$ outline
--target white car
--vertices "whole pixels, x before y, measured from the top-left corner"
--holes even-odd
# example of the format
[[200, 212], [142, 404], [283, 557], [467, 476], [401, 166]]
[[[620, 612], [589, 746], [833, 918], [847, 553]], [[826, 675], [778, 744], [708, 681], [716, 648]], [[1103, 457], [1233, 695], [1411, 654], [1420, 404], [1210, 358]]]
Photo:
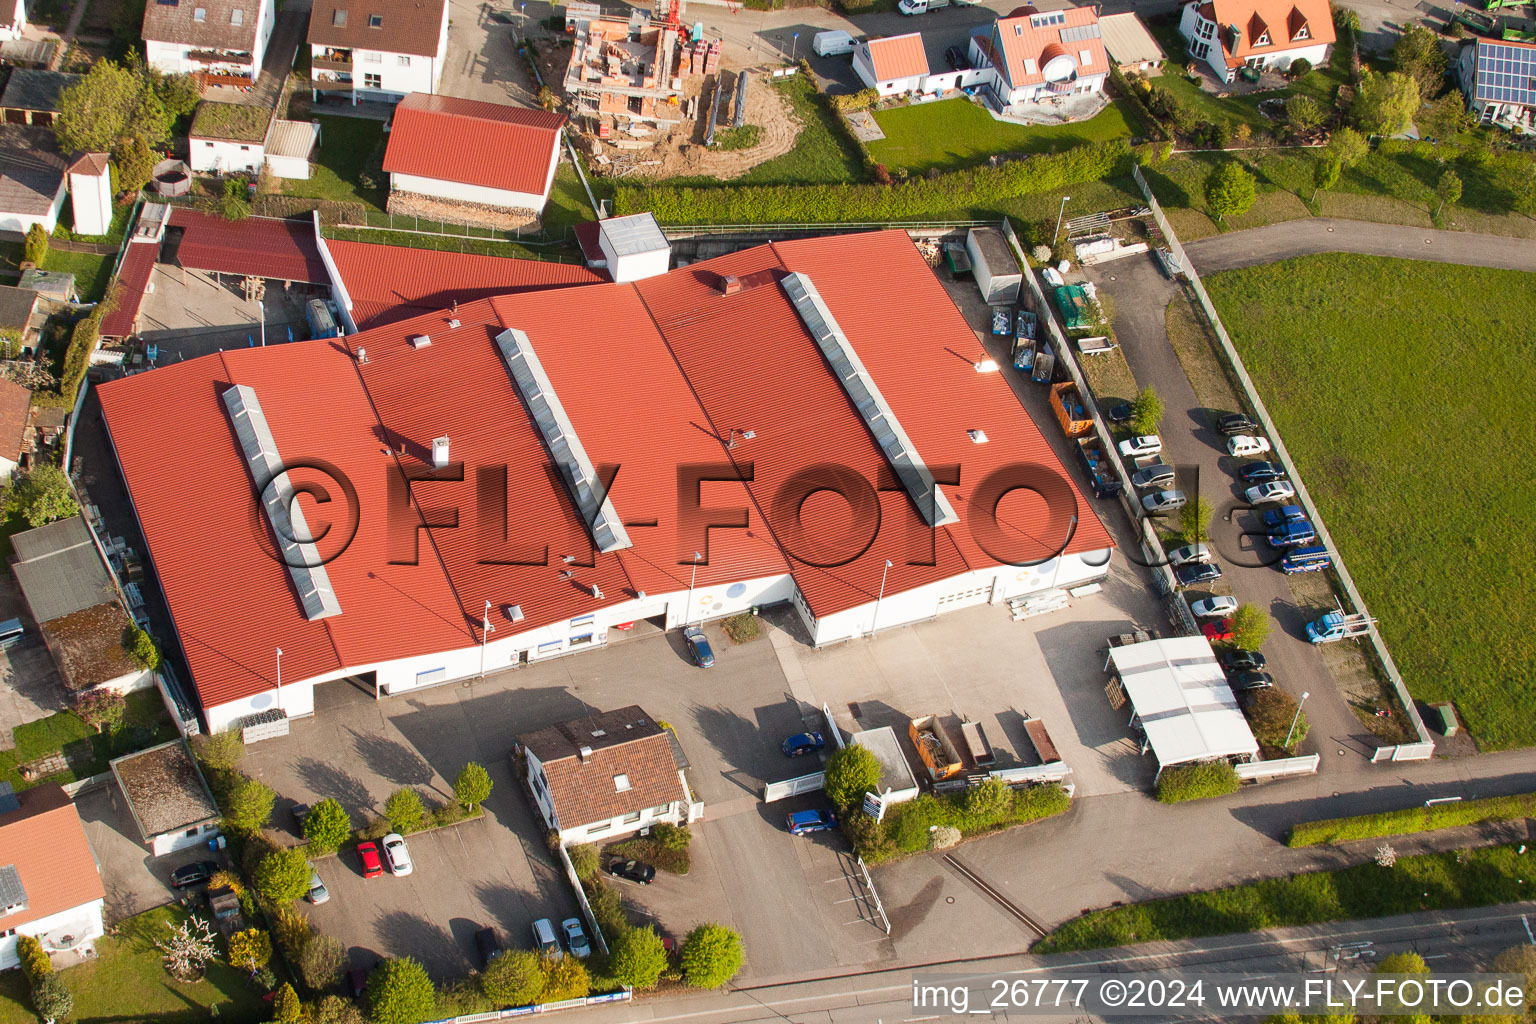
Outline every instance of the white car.
[[412, 873], [413, 867], [409, 852], [403, 837], [397, 833], [390, 833], [384, 837], [382, 843], [386, 859], [391, 872], [397, 876], [406, 876]]
[[1250, 504], [1257, 504], [1284, 501], [1294, 497], [1296, 488], [1288, 481], [1273, 481], [1248, 488], [1245, 492], [1245, 497]]
[[1207, 545], [1203, 543], [1180, 546], [1167, 553], [1170, 567], [1174, 568], [1193, 563], [1208, 563], [1211, 559], [1210, 551]]
[[1234, 597], [1228, 596], [1214, 596], [1192, 602], [1190, 608], [1194, 615], [1198, 617], [1225, 617], [1231, 615], [1237, 609], [1238, 603]]
[[1121, 455], [1126, 458], [1132, 458], [1140, 456], [1155, 455], [1162, 451], [1162, 443], [1159, 435], [1141, 435], [1122, 440], [1119, 444], [1118, 448]]
[[1269, 453], [1271, 449], [1270, 441], [1264, 437], [1245, 435], [1238, 435], [1230, 438], [1227, 445], [1229, 454], [1236, 457], [1242, 457], [1257, 456]]

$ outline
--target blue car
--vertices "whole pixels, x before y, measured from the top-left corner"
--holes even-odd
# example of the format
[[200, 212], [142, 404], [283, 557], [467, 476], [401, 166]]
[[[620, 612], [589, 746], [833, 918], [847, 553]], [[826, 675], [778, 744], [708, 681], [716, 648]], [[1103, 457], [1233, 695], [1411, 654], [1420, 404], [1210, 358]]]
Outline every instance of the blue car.
[[781, 745], [781, 749], [784, 755], [792, 758], [817, 752], [824, 748], [825, 742], [820, 732], [804, 732], [788, 737]]
[[806, 835], [836, 828], [837, 820], [833, 811], [813, 810], [815, 809], [790, 813], [787, 817], [787, 827], [789, 832], [795, 835]]
[[696, 626], [690, 626], [684, 629], [683, 636], [689, 650], [690, 655], [697, 665], [702, 668], [709, 668], [714, 665], [715, 659], [712, 650], [702, 629]]
[[1263, 461], [1247, 463], [1238, 469], [1238, 475], [1246, 483], [1262, 483], [1282, 479], [1286, 476], [1285, 468], [1278, 463]]
[[1299, 505], [1285, 505], [1277, 509], [1266, 510], [1263, 514], [1263, 521], [1266, 529], [1273, 530], [1288, 523], [1304, 521], [1308, 518], [1305, 512]]

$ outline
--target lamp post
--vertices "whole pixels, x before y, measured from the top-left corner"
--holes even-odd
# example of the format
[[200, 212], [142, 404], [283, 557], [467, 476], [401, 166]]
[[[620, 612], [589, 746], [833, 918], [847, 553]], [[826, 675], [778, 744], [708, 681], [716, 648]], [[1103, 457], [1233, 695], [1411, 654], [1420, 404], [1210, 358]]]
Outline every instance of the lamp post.
[[277, 679], [276, 688], [276, 697], [278, 709], [282, 710], [281, 687], [281, 659], [283, 652], [280, 647], [275, 647]]
[[1308, 692], [1304, 691], [1302, 695], [1301, 701], [1298, 706], [1286, 738], [1284, 746], [1288, 749], [1291, 742], [1291, 737], [1298, 722], [1302, 707], [1309, 696]]
[[1078, 520], [1077, 513], [1072, 513], [1070, 520], [1068, 536], [1061, 552], [1057, 555], [1053, 569], [1052, 583], [1050, 589], [1055, 589], [1061, 563], [1065, 556], [1065, 551], [1066, 545], [1070, 543], [1072, 536], [1074, 535]]
[[486, 599], [482, 623], [482, 646], [480, 672], [480, 678], [484, 679], [486, 668], [486, 659], [488, 636], [496, 630], [489, 622], [489, 615], [492, 603]]
[[698, 564], [702, 557], [701, 553], [696, 551], [693, 560], [693, 566], [688, 594], [688, 599], [685, 608], [684, 627], [690, 623], [693, 596]]
[[798, 30], [792, 34], [792, 46], [791, 63], [793, 63], [797, 54]]
[[1054, 246], [1059, 236], [1060, 229], [1066, 203], [1070, 200], [1070, 196], [1064, 195], [1062, 198], [1059, 210], [1057, 222], [1052, 244]]
[[872, 635], [877, 630], [878, 616], [889, 569], [893, 566], [892, 560], [886, 559], [882, 573], [882, 578], [872, 620], [870, 631]]

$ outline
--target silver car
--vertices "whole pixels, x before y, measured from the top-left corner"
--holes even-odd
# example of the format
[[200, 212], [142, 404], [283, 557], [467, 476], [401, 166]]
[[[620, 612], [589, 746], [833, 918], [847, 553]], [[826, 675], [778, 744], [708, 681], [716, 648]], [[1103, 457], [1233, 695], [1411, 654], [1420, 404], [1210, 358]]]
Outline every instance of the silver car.
[[1284, 501], [1295, 496], [1295, 488], [1289, 481], [1273, 481], [1248, 488], [1245, 492], [1245, 497], [1250, 504], [1257, 504]]
[[1193, 563], [1208, 563], [1212, 556], [1207, 545], [1203, 543], [1197, 543], [1183, 546], [1170, 550], [1168, 554], [1169, 565], [1174, 568]]
[[1187, 496], [1181, 490], [1163, 490], [1146, 495], [1141, 500], [1142, 506], [1146, 512], [1153, 513], [1169, 511], [1181, 508], [1187, 503]]
[[1131, 483], [1138, 488], [1144, 488], [1164, 485], [1173, 481], [1176, 475], [1173, 467], [1162, 463], [1156, 463], [1139, 470], [1131, 476]]
[[330, 894], [314, 867], [311, 863], [311, 874], [305, 899], [312, 904], [317, 905], [328, 902]]

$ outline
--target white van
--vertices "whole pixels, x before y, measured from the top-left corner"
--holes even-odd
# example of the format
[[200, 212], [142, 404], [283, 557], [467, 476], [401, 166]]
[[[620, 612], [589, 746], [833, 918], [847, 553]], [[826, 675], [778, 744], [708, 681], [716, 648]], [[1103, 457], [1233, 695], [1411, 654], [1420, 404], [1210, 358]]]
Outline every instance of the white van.
[[813, 50], [817, 55], [822, 56], [842, 55], [852, 53], [854, 49], [854, 38], [849, 32], [841, 30], [817, 32], [813, 40]]

